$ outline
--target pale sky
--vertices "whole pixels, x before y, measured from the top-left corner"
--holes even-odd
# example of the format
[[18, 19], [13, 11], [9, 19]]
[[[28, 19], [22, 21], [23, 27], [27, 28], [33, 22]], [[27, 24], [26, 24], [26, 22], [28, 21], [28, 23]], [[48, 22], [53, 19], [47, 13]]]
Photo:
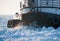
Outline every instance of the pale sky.
[[20, 7], [19, 9], [20, 2], [19, 4], [20, 0], [0, 0], [0, 15], [13, 15], [17, 12], [20, 13]]

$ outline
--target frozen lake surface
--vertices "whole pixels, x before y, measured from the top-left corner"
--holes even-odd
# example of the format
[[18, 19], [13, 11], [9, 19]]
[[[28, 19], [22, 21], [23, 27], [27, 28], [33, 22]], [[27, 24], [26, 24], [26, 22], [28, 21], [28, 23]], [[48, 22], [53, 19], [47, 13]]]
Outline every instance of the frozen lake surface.
[[60, 27], [57, 29], [52, 28], [54, 27], [50, 27], [46, 28], [44, 25], [41, 30], [41, 28], [35, 28], [32, 26], [22, 26], [22, 28], [20, 29], [16, 29], [8, 28], [6, 27], [7, 23], [8, 20], [12, 18], [11, 16], [0, 16], [0, 41], [60, 41]]

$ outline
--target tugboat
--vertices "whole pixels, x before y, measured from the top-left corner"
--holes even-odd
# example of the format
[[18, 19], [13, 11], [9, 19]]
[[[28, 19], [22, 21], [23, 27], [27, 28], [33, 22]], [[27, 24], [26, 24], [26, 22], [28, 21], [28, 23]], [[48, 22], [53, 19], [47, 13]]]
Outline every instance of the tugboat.
[[[55, 13], [57, 12], [56, 9], [58, 9], [59, 10], [60, 9], [60, 1], [57, 0], [20, 0], [20, 12], [21, 14], [20, 15], [21, 15], [21, 20], [14, 20], [13, 18], [12, 20], [8, 20], [7, 27], [11, 28], [17, 25], [17, 24], [22, 23], [22, 25], [27, 25], [27, 26], [30, 25], [31, 23], [36, 22], [37, 25], [39, 25], [39, 26], [45, 26], [48, 27], [51, 26], [53, 27], [56, 29], [60, 26], [60, 14]], [[58, 2], [57, 1], [58, 1]], [[59, 2], [59, 3], [58, 2]], [[57, 3], [57, 4], [56, 4]], [[53, 12], [53, 13], [52, 13]]]

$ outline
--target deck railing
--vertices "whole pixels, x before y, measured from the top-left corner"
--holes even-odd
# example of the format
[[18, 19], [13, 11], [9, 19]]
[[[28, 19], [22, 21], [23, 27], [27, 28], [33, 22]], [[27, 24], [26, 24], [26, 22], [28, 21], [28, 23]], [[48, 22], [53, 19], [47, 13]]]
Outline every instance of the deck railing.
[[[27, 8], [59, 8], [60, 9], [60, 1], [59, 0], [37, 0], [37, 1], [30, 3], [29, 1], [28, 3], [30, 3], [30, 4], [27, 4], [30, 5]], [[26, 7], [25, 8], [26, 8]]]
[[[34, 0], [34, 2], [30, 2], [30, 1], [28, 1], [27, 6], [24, 4], [23, 8], [20, 8], [21, 11], [23, 11], [24, 9], [29, 8], [30, 10], [29, 11], [33, 11], [33, 12], [42, 12], [42, 9], [46, 9], [47, 8], [50, 9], [50, 13], [53, 13], [53, 12], [51, 12], [54, 9], [54, 14], [56, 13], [56, 14], [60, 14], [60, 11], [57, 10], [60, 10], [60, 0]], [[46, 11], [46, 12], [49, 12], [49, 11]], [[43, 10], [44, 13], [45, 11]], [[52, 8], [51, 10], [50, 8]], [[57, 11], [59, 12], [57, 13]], [[25, 10], [26, 11], [26, 10]]]

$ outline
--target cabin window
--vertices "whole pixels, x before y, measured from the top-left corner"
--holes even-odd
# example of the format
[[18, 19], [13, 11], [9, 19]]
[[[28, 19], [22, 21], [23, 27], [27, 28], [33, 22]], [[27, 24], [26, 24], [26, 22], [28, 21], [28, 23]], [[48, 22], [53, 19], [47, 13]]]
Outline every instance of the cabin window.
[[34, 12], [35, 11], [34, 8], [30, 8], [30, 11]]
[[34, 2], [34, 0], [31, 1]]
[[46, 5], [48, 5], [48, 0], [46, 0]]

